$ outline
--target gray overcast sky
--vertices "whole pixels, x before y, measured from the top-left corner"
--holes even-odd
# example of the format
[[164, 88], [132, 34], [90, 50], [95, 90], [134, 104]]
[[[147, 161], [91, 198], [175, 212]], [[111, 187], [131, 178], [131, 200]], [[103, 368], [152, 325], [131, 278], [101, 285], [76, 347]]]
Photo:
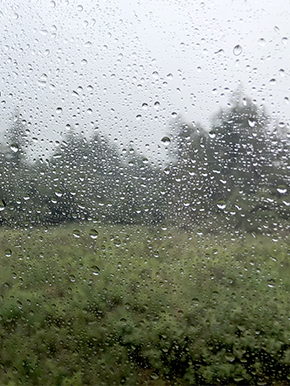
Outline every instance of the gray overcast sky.
[[[214, 113], [227, 104], [230, 94], [241, 82], [247, 95], [265, 105], [268, 112], [273, 118], [288, 124], [289, 120], [290, 79], [289, 74], [290, 46], [289, 0], [229, 0], [201, 1], [159, 0], [57, 1], [23, 0], [1, 2], [0, 14], [1, 48], [0, 88], [1, 94], [1, 114], [0, 119], [2, 130], [6, 128], [14, 108], [18, 106], [23, 116], [30, 124], [31, 135], [38, 145], [37, 157], [45, 154], [50, 140], [59, 140], [67, 130], [65, 125], [69, 124], [89, 134], [96, 125], [119, 144], [134, 140], [136, 146], [149, 151], [158, 158], [159, 149], [172, 115], [180, 112], [187, 121], [199, 121], [207, 128]], [[234, 49], [239, 44], [240, 49]]]

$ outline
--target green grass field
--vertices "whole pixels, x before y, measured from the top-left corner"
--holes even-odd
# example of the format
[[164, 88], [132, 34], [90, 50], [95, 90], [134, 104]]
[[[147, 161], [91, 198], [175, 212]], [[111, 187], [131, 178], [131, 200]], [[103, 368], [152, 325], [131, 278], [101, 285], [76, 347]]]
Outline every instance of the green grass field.
[[98, 385], [138, 385], [159, 386], [215, 384], [290, 385], [290, 245], [287, 237], [242, 234], [206, 235], [156, 227], [151, 229], [140, 226], [105, 226], [81, 224], [31, 230], [14, 230], [1, 228], [0, 239], [1, 276], [0, 285], [0, 385], [58, 385], [63, 386]]

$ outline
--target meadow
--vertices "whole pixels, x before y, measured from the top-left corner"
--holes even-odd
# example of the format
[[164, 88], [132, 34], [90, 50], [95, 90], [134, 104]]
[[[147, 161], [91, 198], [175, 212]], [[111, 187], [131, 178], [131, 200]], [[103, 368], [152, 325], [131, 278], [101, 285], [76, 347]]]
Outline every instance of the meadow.
[[217, 234], [204, 234], [200, 231], [186, 231], [173, 228], [118, 225], [105, 225], [84, 223], [47, 228], [25, 229], [0, 228], [0, 257], [1, 261], [0, 286], [0, 385], [19, 385], [96, 386], [129, 385], [167, 386], [178, 385], [290, 385], [290, 244], [287, 236], [221, 232]]

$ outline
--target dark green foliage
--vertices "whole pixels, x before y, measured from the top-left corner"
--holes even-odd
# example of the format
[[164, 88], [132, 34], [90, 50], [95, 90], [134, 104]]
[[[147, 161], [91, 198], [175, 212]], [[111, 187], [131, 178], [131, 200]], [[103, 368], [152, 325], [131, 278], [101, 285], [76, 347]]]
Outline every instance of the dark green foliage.
[[239, 229], [262, 232], [264, 226], [268, 229], [278, 219], [289, 220], [289, 177], [288, 154], [289, 140], [286, 133], [271, 130], [269, 126], [269, 119], [263, 110], [258, 108], [250, 99], [244, 96], [241, 92], [237, 92], [233, 97], [229, 108], [221, 110], [214, 119], [211, 130], [207, 132], [198, 125], [184, 123], [179, 117], [172, 125], [172, 133], [173, 139], [170, 149], [169, 179], [170, 191], [170, 200], [172, 201], [173, 223], [188, 227], [195, 225], [205, 226], [208, 221], [215, 223], [217, 219]]

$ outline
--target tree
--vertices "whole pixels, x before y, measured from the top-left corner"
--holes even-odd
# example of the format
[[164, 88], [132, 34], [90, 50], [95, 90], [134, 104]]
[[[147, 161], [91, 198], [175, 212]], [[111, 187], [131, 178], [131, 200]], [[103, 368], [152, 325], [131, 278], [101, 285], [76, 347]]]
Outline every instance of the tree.
[[27, 151], [29, 145], [29, 141], [27, 136], [25, 122], [22, 117], [18, 110], [15, 110], [12, 117], [10, 126], [7, 130], [6, 134], [7, 142], [7, 147], [6, 156], [10, 162], [13, 168], [19, 169], [24, 163]]
[[180, 116], [176, 120], [171, 123], [171, 131], [170, 135], [171, 141], [168, 147], [169, 151], [168, 182], [170, 186], [170, 195], [169, 199], [175, 221], [179, 221], [180, 225], [185, 225], [192, 222], [192, 220], [199, 221], [203, 218], [205, 213], [209, 210], [211, 187], [208, 177], [208, 156], [207, 152], [208, 134], [200, 124], [185, 123]]
[[260, 109], [248, 98], [247, 99], [239, 89], [233, 96], [231, 102], [231, 107], [228, 109], [223, 109], [215, 116], [212, 129], [210, 133], [209, 154], [209, 161], [212, 166], [219, 165], [222, 177], [227, 181], [227, 188], [232, 189], [238, 185], [242, 187], [247, 192], [254, 192], [260, 187], [265, 185], [269, 170], [272, 166], [273, 156], [267, 131], [269, 120], [264, 110]]

